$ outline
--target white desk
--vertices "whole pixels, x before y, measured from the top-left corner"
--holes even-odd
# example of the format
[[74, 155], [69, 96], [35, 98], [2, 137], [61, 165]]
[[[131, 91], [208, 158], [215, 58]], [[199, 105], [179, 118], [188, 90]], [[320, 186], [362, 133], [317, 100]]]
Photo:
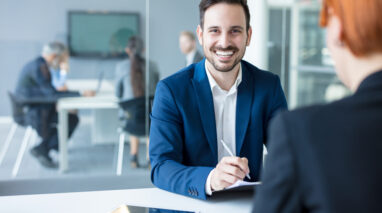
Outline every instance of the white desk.
[[106, 213], [110, 212], [122, 205], [128, 205], [157, 208], [199, 212], [217, 212], [221, 213], [244, 212], [250, 212], [252, 207], [252, 197], [249, 193], [237, 194], [232, 194], [224, 196], [220, 196], [206, 201], [199, 200], [179, 195], [155, 188], [148, 188], [144, 189], [137, 189], [89, 192], [65, 193], [33, 195], [9, 196], [0, 197], [0, 212], [15, 213], [19, 212], [60, 213], [66, 213], [68, 212], [75, 213], [79, 212]]
[[[118, 107], [117, 99], [114, 95], [112, 86], [110, 82], [104, 81], [100, 90], [95, 97], [83, 97], [63, 98], [59, 99], [57, 106], [58, 114], [59, 149], [59, 160], [60, 172], [65, 172], [68, 168], [67, 146], [68, 134], [68, 114], [69, 110], [82, 109], [104, 109], [112, 109], [116, 110]], [[68, 81], [68, 88], [75, 90], [81, 90], [88, 89], [97, 84], [94, 80], [90, 80], [86, 81], [82, 80], [78, 81], [73, 81]], [[115, 114], [115, 120], [117, 120], [117, 114]], [[108, 123], [106, 119], [104, 123]], [[115, 133], [117, 128], [114, 128]]]
[[[97, 89], [99, 80], [97, 79], [70, 79], [67, 81], [67, 85], [69, 89], [74, 90], [95, 90]], [[113, 93], [114, 91], [114, 85], [112, 81], [107, 80], [103, 80], [99, 89], [100, 91], [109, 93]]]

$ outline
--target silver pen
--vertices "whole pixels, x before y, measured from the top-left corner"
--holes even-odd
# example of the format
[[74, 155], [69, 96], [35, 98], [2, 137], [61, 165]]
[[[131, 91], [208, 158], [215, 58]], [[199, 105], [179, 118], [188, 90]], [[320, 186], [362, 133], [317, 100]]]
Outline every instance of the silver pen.
[[[221, 138], [221, 144], [222, 142], [223, 146], [230, 155], [231, 156], [236, 156], [234, 155], [233, 154], [229, 148], [223, 140]], [[251, 179], [251, 178], [248, 173], [247, 175], [246, 173], [246, 177], [249, 179]]]

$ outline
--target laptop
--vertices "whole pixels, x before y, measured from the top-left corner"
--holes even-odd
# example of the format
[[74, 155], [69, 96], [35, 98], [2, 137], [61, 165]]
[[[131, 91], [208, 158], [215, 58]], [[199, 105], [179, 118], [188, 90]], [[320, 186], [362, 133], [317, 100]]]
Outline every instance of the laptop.
[[104, 76], [104, 71], [101, 71], [98, 75], [98, 80], [97, 78], [98, 82], [97, 80], [97, 85], [95, 89], [95, 94], [98, 94], [99, 93], [101, 89], [102, 83]]

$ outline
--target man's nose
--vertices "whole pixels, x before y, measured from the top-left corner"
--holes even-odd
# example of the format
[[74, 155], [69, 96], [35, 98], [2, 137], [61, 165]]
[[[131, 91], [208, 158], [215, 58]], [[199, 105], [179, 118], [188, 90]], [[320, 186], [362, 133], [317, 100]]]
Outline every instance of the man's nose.
[[219, 36], [219, 40], [218, 42], [219, 46], [223, 48], [227, 48], [230, 44], [230, 38], [228, 33], [222, 33], [220, 37]]

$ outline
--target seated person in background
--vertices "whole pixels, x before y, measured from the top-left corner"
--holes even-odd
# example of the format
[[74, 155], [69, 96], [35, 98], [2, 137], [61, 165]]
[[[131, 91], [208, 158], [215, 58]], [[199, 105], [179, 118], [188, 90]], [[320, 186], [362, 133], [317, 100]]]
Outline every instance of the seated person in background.
[[63, 61], [60, 64], [58, 69], [50, 68], [51, 79], [53, 87], [57, 90], [60, 91], [67, 91], [68, 89], [67, 84], [66, 86], [67, 74], [69, 70], [68, 57], [67, 53], [66, 56], [63, 57]]
[[[68, 52], [65, 46], [58, 42], [53, 42], [43, 46], [42, 56], [41, 56], [26, 64], [23, 68], [21, 72], [16, 86], [15, 93], [17, 97], [27, 100], [38, 100], [46, 103], [38, 103], [29, 105], [26, 115], [28, 122], [37, 132], [42, 139], [41, 143], [31, 149], [31, 153], [43, 166], [51, 168], [56, 168], [58, 165], [50, 159], [49, 152], [50, 150], [54, 150], [58, 151], [58, 137], [56, 125], [57, 121], [56, 102], [59, 98], [64, 97], [80, 96], [80, 93], [75, 91], [59, 91], [55, 88], [52, 85], [50, 69], [57, 69], [60, 65], [67, 57]], [[74, 114], [69, 114], [69, 136], [72, 134], [78, 122], [78, 117]], [[93, 96], [95, 92], [91, 91], [84, 91], [83, 96]]]
[[382, 130], [382, 21], [381, 17], [382, 5], [381, 0], [323, 0], [323, 5], [321, 13], [321, 26], [326, 27], [326, 43], [335, 62], [336, 72], [339, 78], [354, 94], [341, 100], [326, 105], [312, 106], [281, 114], [275, 118], [271, 125], [268, 155], [261, 179], [263, 183], [257, 191], [254, 200], [254, 213], [258, 213], [339, 212], [353, 213], [366, 212], [382, 212]]
[[246, 0], [202, 0], [199, 5], [201, 19], [197, 31], [199, 41], [203, 48], [206, 59], [187, 67], [158, 83], [151, 118], [150, 141], [150, 158], [152, 166], [151, 177], [153, 183], [158, 187], [169, 191], [196, 198], [205, 199], [215, 191], [221, 190], [233, 184], [238, 180], [257, 181], [262, 163], [263, 143], [267, 141], [265, 134], [270, 120], [280, 110], [286, 109], [287, 105], [278, 76], [259, 69], [242, 59], [251, 38], [250, 15]]
[[186, 67], [194, 63], [196, 63], [202, 60], [203, 59], [203, 55], [199, 53], [199, 52], [196, 47], [196, 41], [195, 37], [193, 33], [188, 31], [184, 31], [180, 33], [179, 40], [179, 46], [181, 51], [186, 57]]
[[[128, 58], [116, 65], [116, 87], [117, 97], [122, 101], [129, 100], [145, 96], [145, 90], [146, 86], [145, 81], [145, 60], [142, 55], [144, 47], [143, 41], [139, 37], [133, 36], [127, 41], [127, 44], [125, 51], [128, 56]], [[139, 137], [130, 133], [129, 134], [131, 162], [131, 167], [135, 168], [139, 167], [138, 157], [139, 145]], [[155, 88], [157, 83], [159, 79], [159, 74], [157, 68], [155, 64], [151, 62], [149, 65], [149, 83], [148, 81], [149, 94], [147, 95], [153, 96], [155, 92]], [[149, 142], [147, 138], [147, 147]]]

